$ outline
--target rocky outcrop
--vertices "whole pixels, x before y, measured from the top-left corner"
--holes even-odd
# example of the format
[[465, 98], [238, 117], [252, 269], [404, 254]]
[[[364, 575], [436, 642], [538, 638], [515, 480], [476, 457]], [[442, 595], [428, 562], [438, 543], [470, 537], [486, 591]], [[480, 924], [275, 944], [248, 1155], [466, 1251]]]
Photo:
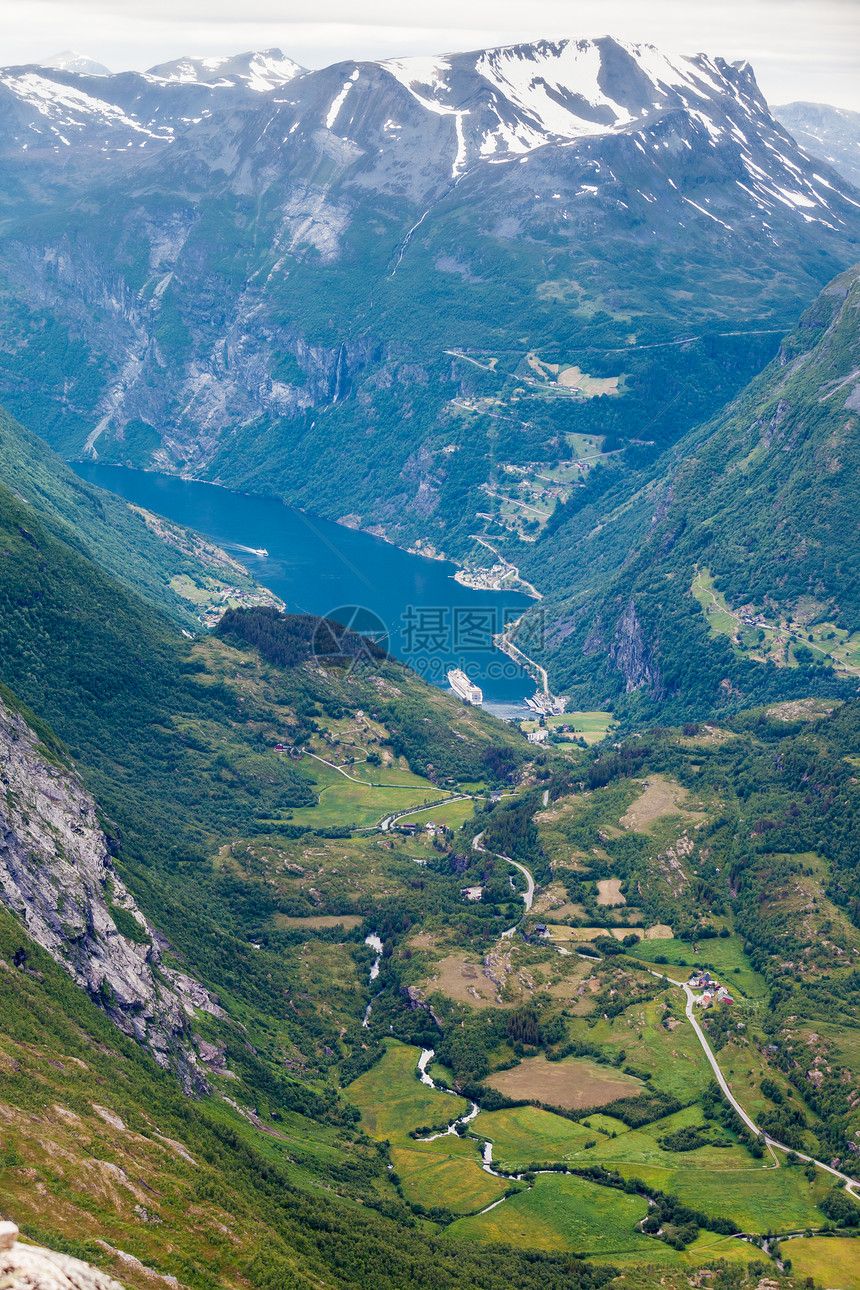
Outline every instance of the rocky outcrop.
[[0, 1285], [11, 1290], [124, 1290], [120, 1283], [92, 1266], [74, 1258], [37, 1245], [23, 1244], [17, 1240], [18, 1229], [12, 1222], [0, 1223]]
[[0, 900], [19, 918], [26, 932], [14, 966], [27, 971], [27, 937], [36, 942], [103, 1008], [118, 1028], [147, 1047], [160, 1066], [174, 1070], [187, 1091], [206, 1090], [188, 1025], [198, 1010], [223, 1017], [220, 1007], [203, 985], [163, 963], [157, 937], [116, 871], [103, 830], [98, 823], [96, 803], [74, 771], [41, 742], [22, 716], [0, 697]]
[[648, 688], [653, 698], [662, 698], [662, 689], [660, 673], [644, 635], [643, 630], [632, 599], [628, 603], [616, 626], [613, 642], [608, 652], [614, 664], [624, 675], [626, 693]]

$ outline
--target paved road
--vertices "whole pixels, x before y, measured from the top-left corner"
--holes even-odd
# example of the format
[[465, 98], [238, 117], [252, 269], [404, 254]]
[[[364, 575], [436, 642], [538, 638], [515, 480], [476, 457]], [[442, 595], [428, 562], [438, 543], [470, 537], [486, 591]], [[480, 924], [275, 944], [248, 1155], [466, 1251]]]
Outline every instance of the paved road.
[[510, 657], [527, 671], [530, 667], [540, 674], [539, 684], [545, 694], [549, 694], [548, 677], [546, 669], [538, 664], [512, 643], [507, 634], [517, 626], [520, 620], [519, 618], [514, 622], [509, 624], [503, 633], [499, 637], [494, 638], [498, 648]]
[[[303, 754], [318, 761], [322, 764], [336, 771], [349, 780], [367, 788], [374, 788], [397, 789], [412, 792], [416, 791], [417, 785], [377, 783], [358, 778], [350, 774], [340, 766], [305, 749]], [[472, 794], [461, 794], [448, 797], [403, 811], [395, 813], [396, 816], [413, 813], [441, 805], [445, 802], [460, 800], [471, 798]], [[366, 759], [363, 759], [360, 764], [366, 764]]]
[[365, 787], [373, 787], [368, 781], [359, 779], [348, 773], [341, 767], [336, 764], [306, 750], [304, 750], [304, 755], [308, 756], [316, 760], [341, 774], [350, 781], [357, 783]]
[[[694, 993], [687, 983], [672, 982], [682, 987], [686, 996], [686, 1004], [685, 1013], [695, 1032], [718, 1082], [727, 1099], [749, 1130], [757, 1137], [761, 1135], [769, 1147], [787, 1154], [794, 1150], [762, 1131], [745, 1111], [733, 1094], [705, 1035], [694, 1014]], [[856, 1198], [860, 1198], [860, 1183], [846, 1174], [831, 1166], [799, 1151], [793, 1151], [800, 1160], [812, 1164], [845, 1183], [846, 1189]]]
[[394, 822], [407, 816], [432, 810], [451, 802], [467, 800], [472, 800], [472, 794], [460, 794], [451, 796], [428, 803], [407, 808], [393, 813], [384, 818], [377, 826], [383, 831], [388, 831]]
[[537, 599], [543, 599], [542, 594], [532, 584], [522, 577], [519, 567], [511, 564], [506, 558], [502, 556], [494, 546], [482, 536], [473, 534], [472, 537], [480, 544], [493, 553], [497, 560], [505, 564], [513, 573], [520, 584], [528, 589], [528, 594], [533, 595]]
[[[534, 878], [529, 870], [522, 864], [502, 854], [488, 852], [480, 843], [483, 836], [483, 831], [473, 838], [473, 849], [490, 854], [512, 865], [523, 874], [527, 883], [527, 890], [522, 894], [526, 912], [530, 911], [533, 903], [535, 888]], [[505, 935], [510, 936], [514, 929], [510, 929]]]

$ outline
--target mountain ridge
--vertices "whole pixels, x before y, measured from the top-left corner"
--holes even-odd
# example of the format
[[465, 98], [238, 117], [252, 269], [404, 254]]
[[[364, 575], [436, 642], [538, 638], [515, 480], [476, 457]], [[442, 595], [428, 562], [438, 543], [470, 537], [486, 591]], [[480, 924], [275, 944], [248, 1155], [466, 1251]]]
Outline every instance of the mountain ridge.
[[[771, 357], [779, 335], [826, 280], [855, 258], [860, 238], [860, 193], [803, 152], [768, 113], [749, 68], [702, 59], [675, 65], [641, 49], [638, 57], [611, 40], [514, 47], [431, 60], [341, 64], [300, 75], [269, 95], [224, 90], [233, 99], [216, 112], [207, 98], [188, 122], [112, 181], [103, 158], [72, 206], [8, 222], [0, 244], [0, 277], [10, 320], [0, 331], [0, 395], [60, 451], [204, 477], [249, 491], [260, 489], [411, 546], [417, 541], [462, 559], [501, 462], [546, 464], [570, 451], [570, 434], [600, 434], [634, 466], [645, 438], [660, 447], [711, 414]], [[594, 377], [623, 380], [615, 398], [593, 399], [536, 383], [532, 360], [563, 367], [585, 354]], [[337, 480], [317, 467], [335, 444], [345, 466]], [[179, 96], [221, 94], [202, 85], [147, 87]], [[555, 124], [536, 133], [536, 104]]]
[[860, 113], [824, 104], [798, 101], [773, 108], [773, 114], [810, 154], [819, 155], [856, 186], [860, 186]]

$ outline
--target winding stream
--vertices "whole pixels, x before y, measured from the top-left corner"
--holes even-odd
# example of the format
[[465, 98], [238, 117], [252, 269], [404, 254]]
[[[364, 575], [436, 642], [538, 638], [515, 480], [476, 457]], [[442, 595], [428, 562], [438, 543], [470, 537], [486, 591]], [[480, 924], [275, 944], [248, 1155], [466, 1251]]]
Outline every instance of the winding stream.
[[[364, 943], [376, 951], [376, 957], [371, 966], [369, 973], [369, 982], [371, 983], [378, 978], [380, 970], [380, 965], [383, 949], [383, 944], [380, 938], [371, 932], [365, 939]], [[366, 1009], [362, 1025], [365, 1028], [369, 1027], [372, 1010], [372, 1002], [369, 1002]]]
[[[435, 1056], [435, 1049], [422, 1049], [418, 1063], [417, 1070], [421, 1082], [431, 1088], [453, 1096], [461, 1096], [451, 1090], [438, 1085], [427, 1072], [427, 1067]], [[474, 1121], [480, 1112], [478, 1103], [471, 1102], [469, 1111], [453, 1120], [444, 1131], [432, 1134], [418, 1140], [428, 1142], [450, 1135], [457, 1135], [457, 1126], [461, 1124], [466, 1125]], [[510, 1176], [497, 1173], [492, 1167], [492, 1158], [493, 1146], [489, 1140], [484, 1139], [482, 1168], [495, 1177], [506, 1178]], [[496, 1201], [489, 1209], [502, 1202]]]

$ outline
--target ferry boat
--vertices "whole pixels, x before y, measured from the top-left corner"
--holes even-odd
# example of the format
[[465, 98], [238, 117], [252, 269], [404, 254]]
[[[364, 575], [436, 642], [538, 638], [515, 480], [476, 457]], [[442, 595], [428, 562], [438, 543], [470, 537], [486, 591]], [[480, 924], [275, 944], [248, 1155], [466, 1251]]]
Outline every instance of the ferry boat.
[[467, 675], [461, 669], [454, 669], [447, 672], [447, 679], [454, 693], [465, 703], [479, 707], [483, 701], [483, 694], [481, 688], [471, 682]]
[[262, 558], [268, 557], [268, 550], [264, 548], [258, 549], [251, 549], [252, 553]]

